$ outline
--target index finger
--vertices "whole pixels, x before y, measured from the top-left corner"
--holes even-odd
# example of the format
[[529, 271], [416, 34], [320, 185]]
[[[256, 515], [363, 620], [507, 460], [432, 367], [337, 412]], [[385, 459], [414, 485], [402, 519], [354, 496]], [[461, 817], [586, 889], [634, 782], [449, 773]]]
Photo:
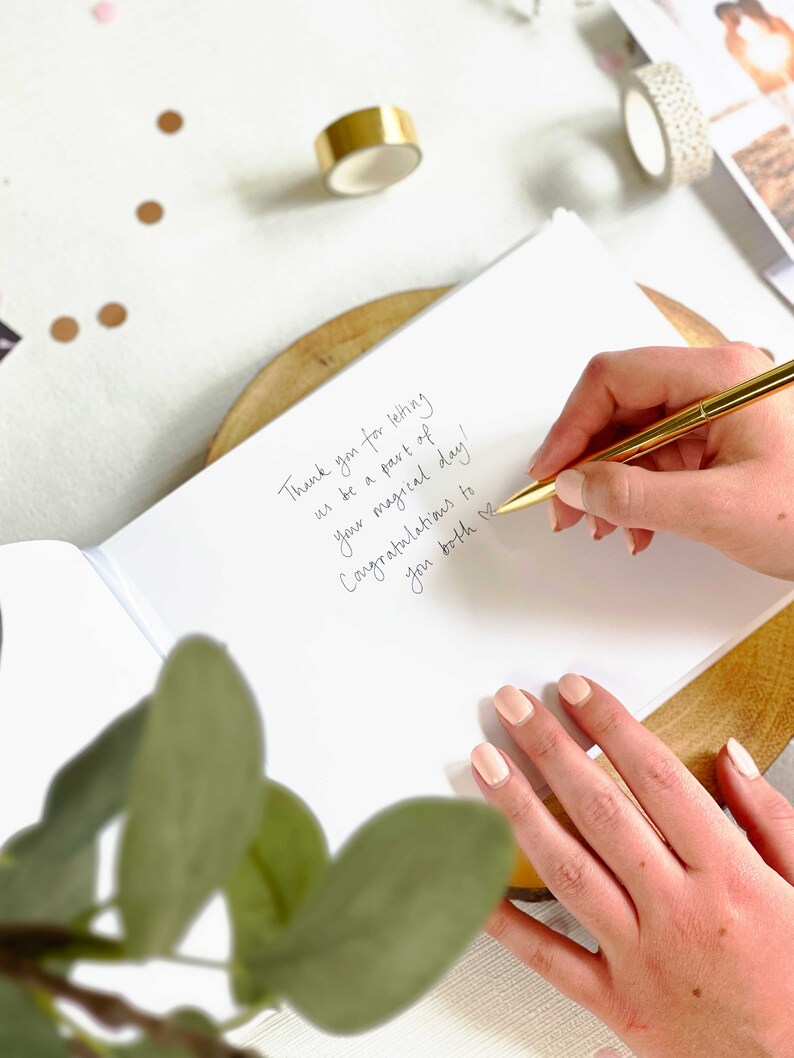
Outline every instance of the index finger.
[[729, 821], [716, 802], [679, 759], [659, 738], [635, 719], [618, 700], [593, 681], [574, 674], [566, 674], [558, 683], [561, 704], [582, 730], [586, 732], [607, 756], [642, 808], [684, 864], [699, 870], [719, 861], [718, 850], [728, 842], [735, 842], [739, 832]]
[[640, 412], [649, 409], [657, 409], [661, 417], [735, 384], [764, 368], [767, 359], [759, 351], [741, 342], [710, 348], [653, 347], [598, 354], [588, 364], [541, 447], [531, 469], [532, 475], [539, 479], [551, 476], [583, 455], [588, 449], [594, 437], [608, 426], [620, 411]]

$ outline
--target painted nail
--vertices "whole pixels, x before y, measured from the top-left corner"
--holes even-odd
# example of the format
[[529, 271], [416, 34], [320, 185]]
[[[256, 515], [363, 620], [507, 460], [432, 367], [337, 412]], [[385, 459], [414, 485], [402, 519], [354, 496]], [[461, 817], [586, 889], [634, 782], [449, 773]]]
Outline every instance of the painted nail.
[[491, 786], [497, 786], [509, 777], [509, 769], [504, 759], [495, 747], [487, 742], [479, 745], [472, 751], [471, 760], [474, 767], [484, 781]]
[[514, 726], [520, 725], [527, 721], [534, 713], [534, 707], [525, 695], [515, 686], [507, 685], [498, 690], [494, 697], [494, 703], [497, 710], [508, 723]]
[[590, 697], [592, 693], [592, 689], [588, 683], [580, 675], [569, 673], [562, 676], [558, 682], [558, 689], [560, 694], [570, 705], [578, 707], [585, 703]]
[[590, 514], [586, 514], [586, 520], [589, 533], [591, 537], [594, 541], [600, 539], [597, 534], [598, 530], [598, 526], [596, 517]]
[[554, 532], [559, 532], [559, 527], [557, 519], [556, 510], [553, 501], [550, 501], [546, 504], [548, 520], [551, 528]]
[[738, 771], [745, 777], [749, 779], [754, 779], [760, 776], [760, 772], [752, 756], [746, 748], [739, 742], [735, 739], [730, 737], [726, 745], [727, 752], [731, 761]]
[[636, 541], [630, 528], [624, 528], [623, 532], [627, 549], [632, 556], [636, 555]]
[[534, 466], [538, 459], [541, 449], [539, 446], [535, 451], [530, 458], [526, 469], [526, 473], [531, 476], [533, 474], [533, 470]]
[[561, 501], [574, 508], [582, 511], [586, 510], [583, 498], [583, 493], [585, 482], [585, 475], [578, 469], [568, 469], [559, 474], [556, 479], [556, 492]]

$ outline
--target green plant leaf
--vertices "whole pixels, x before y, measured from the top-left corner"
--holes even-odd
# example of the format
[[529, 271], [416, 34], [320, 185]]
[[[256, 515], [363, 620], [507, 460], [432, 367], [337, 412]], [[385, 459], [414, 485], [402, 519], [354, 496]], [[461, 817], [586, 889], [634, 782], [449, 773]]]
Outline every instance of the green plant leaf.
[[197, 636], [179, 642], [166, 661], [149, 703], [147, 723], [133, 770], [119, 864], [119, 903], [130, 953], [138, 957], [168, 953], [215, 890], [222, 887], [254, 836], [260, 818], [263, 753], [261, 723], [250, 689], [223, 647], [208, 638]]
[[66, 855], [50, 856], [50, 847], [36, 826], [14, 836], [3, 849], [3, 863], [0, 867], [0, 920], [6, 923], [21, 922], [68, 922], [88, 906], [93, 898], [96, 868], [96, 851], [93, 843], [79, 848]]
[[268, 999], [267, 983], [258, 980], [255, 968], [256, 960], [291, 919], [327, 865], [328, 855], [326, 840], [318, 822], [307, 806], [292, 792], [280, 784], [265, 779], [262, 802], [263, 809], [255, 839], [226, 884], [226, 894], [233, 934], [233, 962], [232, 985], [235, 998], [242, 1005], [264, 1004]]
[[380, 813], [361, 828], [340, 852], [289, 925], [260, 956], [253, 971], [319, 1027], [336, 1032], [358, 1032], [390, 1017], [419, 997], [466, 947], [506, 889], [514, 856], [514, 844], [506, 818], [482, 803], [441, 799], [422, 799], [402, 803]]
[[145, 726], [148, 705], [145, 700], [117, 718], [87, 747], [58, 773], [51, 784], [45, 805], [43, 823], [52, 834], [49, 839], [53, 848], [68, 850], [92, 840], [99, 830], [124, 808], [131, 771]]
[[187, 1007], [174, 1010], [168, 1019], [177, 1025], [210, 1035], [217, 1034], [217, 1028], [214, 1022], [207, 1013], [198, 1008]]
[[9, 979], [0, 976], [0, 1055], [16, 1058], [70, 1058], [65, 1041], [59, 1036], [56, 1025], [36, 1003], [28, 992], [19, 988]]
[[130, 770], [145, 721], [145, 702], [117, 718], [97, 739], [61, 768], [50, 785], [41, 822], [17, 834], [4, 846], [0, 863], [0, 922], [33, 921], [64, 922], [71, 920], [91, 903], [95, 872], [94, 840], [99, 830], [123, 808]]

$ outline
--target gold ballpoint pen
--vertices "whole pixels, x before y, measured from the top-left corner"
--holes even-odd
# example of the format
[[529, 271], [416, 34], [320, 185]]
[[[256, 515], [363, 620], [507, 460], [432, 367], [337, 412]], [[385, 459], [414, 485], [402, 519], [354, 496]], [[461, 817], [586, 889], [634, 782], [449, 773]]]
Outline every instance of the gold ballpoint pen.
[[[723, 392], [701, 399], [670, 416], [623, 440], [572, 464], [564, 469], [570, 469], [585, 463], [604, 460], [626, 462], [655, 450], [703, 425], [775, 393], [794, 382], [794, 359], [738, 384]], [[549, 499], [556, 495], [556, 476], [534, 482], [513, 495], [497, 508], [496, 514], [510, 513]]]

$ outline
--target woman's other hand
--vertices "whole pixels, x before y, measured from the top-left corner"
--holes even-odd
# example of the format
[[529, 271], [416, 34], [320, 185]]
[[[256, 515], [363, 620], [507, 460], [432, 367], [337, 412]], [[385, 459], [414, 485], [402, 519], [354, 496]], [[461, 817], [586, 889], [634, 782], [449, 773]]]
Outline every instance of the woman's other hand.
[[472, 753], [473, 773], [487, 800], [508, 815], [520, 844], [549, 889], [597, 940], [598, 952], [590, 952], [504, 901], [486, 927], [493, 936], [561, 991], [596, 1014], [641, 1058], [789, 1058], [794, 1052], [794, 808], [761, 777], [746, 750], [732, 741], [717, 756], [717, 773], [726, 801], [747, 835], [734, 825], [675, 755], [599, 685], [569, 673], [558, 684], [561, 705], [608, 757], [643, 810], [582, 750], [538, 699], [513, 687], [501, 688], [494, 700], [503, 724], [519, 747], [534, 762], [585, 840], [572, 836], [547, 809], [509, 758], [487, 743]]

